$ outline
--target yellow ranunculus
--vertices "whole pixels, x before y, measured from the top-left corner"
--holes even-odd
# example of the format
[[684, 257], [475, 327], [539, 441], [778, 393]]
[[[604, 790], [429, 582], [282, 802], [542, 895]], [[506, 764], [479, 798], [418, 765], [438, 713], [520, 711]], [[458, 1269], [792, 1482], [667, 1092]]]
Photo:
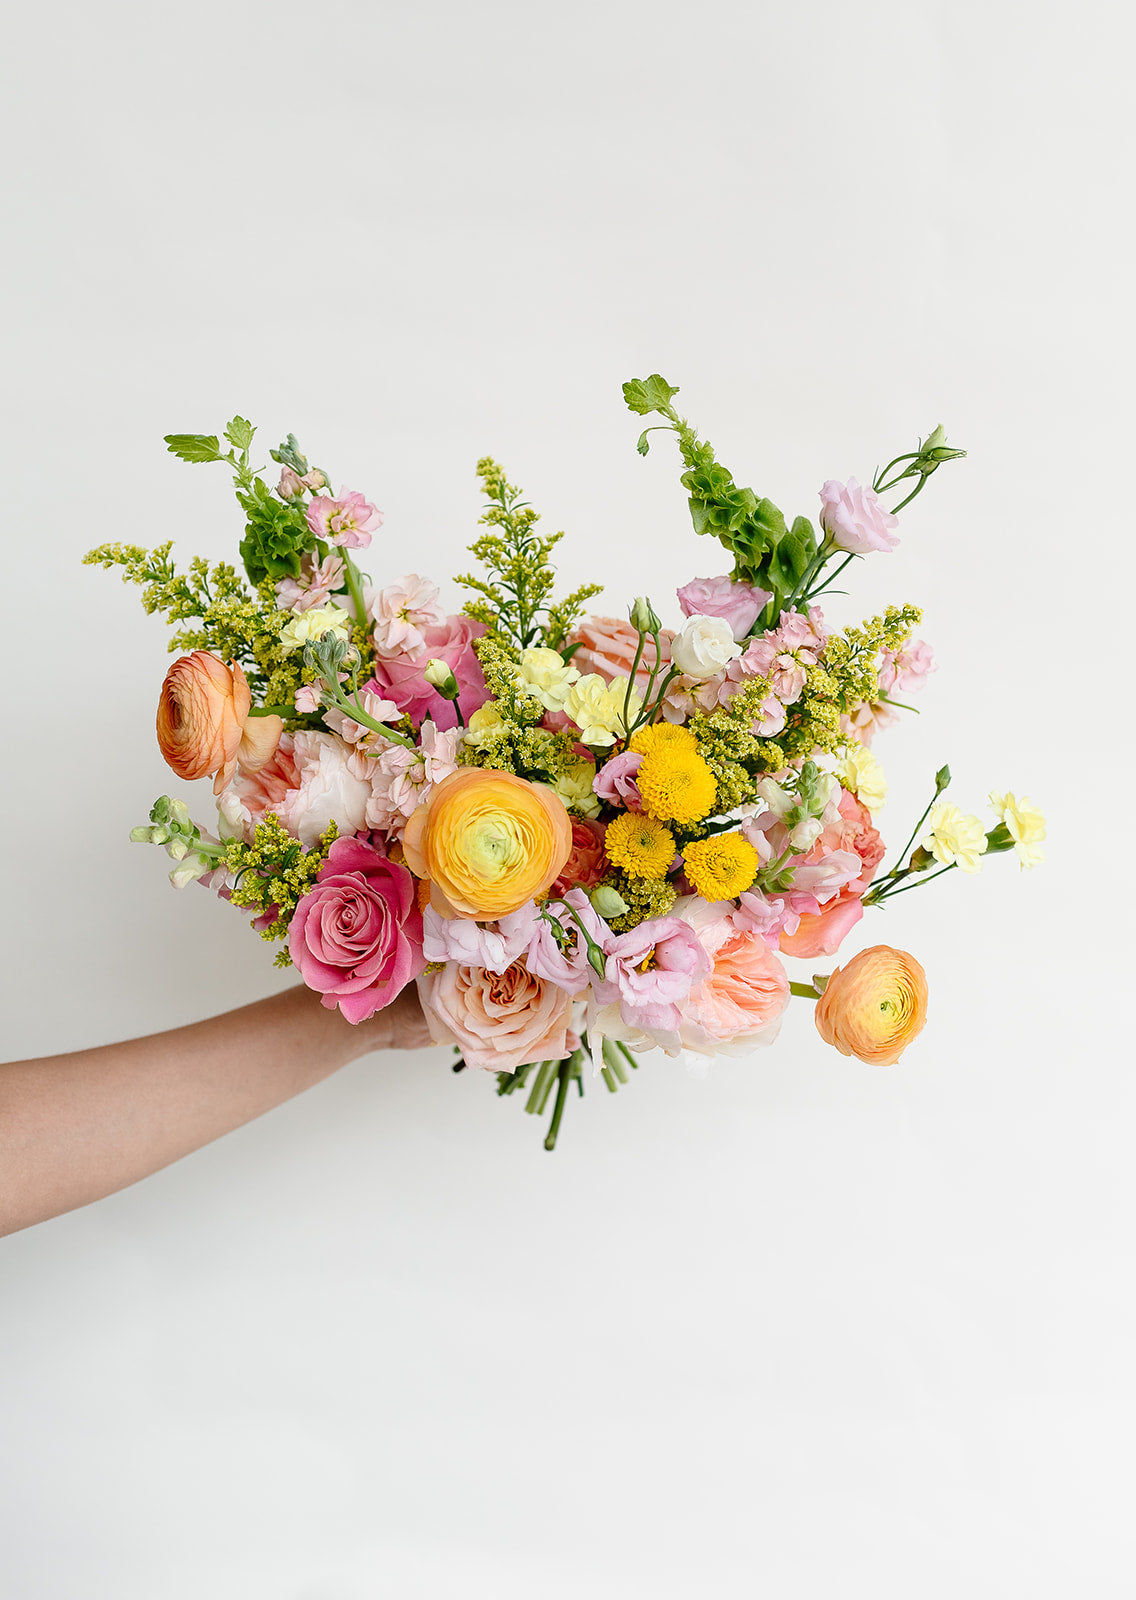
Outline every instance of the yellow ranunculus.
[[571, 820], [560, 798], [550, 789], [501, 771], [464, 767], [443, 780], [409, 819], [402, 842], [407, 864], [416, 876], [432, 881], [432, 903], [440, 913], [491, 921], [514, 912], [529, 900], [547, 892], [566, 862], [572, 846]]

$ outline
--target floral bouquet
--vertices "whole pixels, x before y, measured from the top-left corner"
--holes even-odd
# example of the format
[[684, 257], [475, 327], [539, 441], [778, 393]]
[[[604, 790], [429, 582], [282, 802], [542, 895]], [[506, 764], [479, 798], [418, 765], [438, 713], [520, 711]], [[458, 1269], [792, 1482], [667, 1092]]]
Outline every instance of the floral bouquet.
[[[925, 1024], [927, 979], [912, 955], [878, 944], [810, 983], [791, 983], [780, 956], [830, 957], [866, 911], [954, 869], [975, 873], [984, 854], [1014, 849], [1024, 867], [1040, 861], [1045, 820], [1027, 800], [994, 793], [992, 828], [942, 797], [951, 773], [938, 771], [931, 800], [890, 870], [875, 821], [887, 784], [871, 746], [934, 667], [915, 606], [892, 607], [858, 626], [832, 632], [817, 601], [852, 562], [896, 547], [898, 517], [943, 463], [961, 456], [940, 429], [862, 484], [825, 482], [817, 527], [739, 485], [672, 405], [677, 391], [657, 375], [623, 385], [630, 410], [660, 418], [637, 442], [643, 455], [658, 428], [675, 434], [695, 532], [724, 546], [732, 570], [683, 585], [672, 627], [640, 596], [623, 617], [582, 615], [595, 584], [554, 600], [551, 538], [493, 459], [477, 464], [487, 503], [471, 550], [481, 569], [455, 580], [472, 594], [460, 614], [448, 614], [429, 579], [360, 570], [384, 519], [372, 503], [311, 465], [292, 436], [271, 454], [281, 473], [272, 486], [249, 465], [254, 428], [239, 416], [218, 436], [168, 435], [166, 445], [182, 461], [227, 463], [245, 521], [238, 570], [196, 558], [179, 574], [170, 546], [101, 545], [84, 559], [123, 571], [176, 629], [157, 714], [158, 745], [180, 779], [212, 778], [218, 818], [213, 832], [193, 821], [184, 802], [163, 796], [131, 838], [165, 846], [177, 888], [197, 880], [243, 911], [324, 1002], [358, 1024], [415, 982], [432, 1037], [457, 1049], [456, 1065], [495, 1072], [500, 1095], [526, 1089], [529, 1113], [553, 1107], [545, 1147], [554, 1148], [571, 1085], [595, 1074], [614, 1092], [647, 1051], [734, 1056], [773, 1042], [791, 994], [809, 999], [824, 1040], [867, 1063], [893, 1063]], [[902, 485], [909, 492], [889, 510], [881, 498]]]

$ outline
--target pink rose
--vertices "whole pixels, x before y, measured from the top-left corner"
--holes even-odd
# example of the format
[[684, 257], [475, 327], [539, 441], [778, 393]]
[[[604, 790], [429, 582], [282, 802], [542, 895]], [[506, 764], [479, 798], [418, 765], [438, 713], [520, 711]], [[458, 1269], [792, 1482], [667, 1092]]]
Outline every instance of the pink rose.
[[886, 510], [875, 491], [869, 487], [862, 487], [853, 476], [845, 485], [835, 480], [827, 480], [820, 492], [822, 507], [819, 521], [838, 549], [861, 555], [894, 550], [899, 541], [893, 531], [898, 525], [898, 517]]
[[[580, 648], [573, 654], [572, 663], [583, 675], [598, 673], [609, 682], [616, 677], [626, 677], [630, 674], [639, 637], [637, 631], [628, 620], [608, 617], [588, 617], [569, 634], [568, 643], [580, 642]], [[640, 694], [645, 689], [655, 657], [654, 641], [648, 636], [634, 685]], [[669, 663], [672, 630], [661, 630], [660, 641], [664, 666]]]
[[677, 597], [684, 616], [699, 614], [723, 618], [729, 623], [734, 639], [739, 642], [748, 635], [761, 612], [772, 597], [771, 593], [754, 586], [732, 580], [727, 576], [711, 578], [697, 578], [677, 590]]
[[457, 727], [457, 718], [453, 703], [443, 698], [424, 676], [425, 669], [431, 659], [444, 661], [453, 671], [459, 686], [458, 703], [466, 720], [489, 698], [485, 682], [472, 642], [486, 633], [485, 625], [464, 616], [454, 615], [437, 624], [423, 626], [420, 630], [424, 641], [421, 651], [412, 656], [404, 655], [376, 660], [374, 678], [365, 686], [394, 701], [401, 712], [419, 724], [429, 717], [441, 731]]
[[789, 981], [783, 965], [757, 931], [737, 926], [729, 916], [716, 915], [701, 901], [683, 910], [693, 921], [710, 969], [683, 1007], [680, 1035], [682, 1046], [703, 1054], [742, 1054], [755, 1044], [771, 1044], [779, 1033], [781, 1017], [790, 999]]
[[456, 1044], [468, 1066], [498, 1072], [511, 1072], [530, 1062], [563, 1059], [576, 1045], [576, 1036], [571, 1033], [572, 999], [569, 993], [529, 972], [523, 961], [516, 961], [500, 975], [483, 968], [452, 962], [417, 979], [425, 1019], [436, 1044]]
[[351, 549], [369, 547], [374, 532], [378, 531], [383, 521], [382, 513], [359, 492], [344, 490], [339, 497], [318, 496], [309, 503], [306, 514], [309, 529], [316, 537], [335, 545]]
[[561, 897], [574, 887], [590, 888], [598, 884], [605, 873], [607, 865], [604, 850], [605, 825], [596, 821], [573, 818], [571, 824], [572, 841], [570, 853], [561, 872], [549, 890], [550, 897]]
[[362, 1022], [395, 999], [405, 986], [423, 971], [422, 920], [412, 873], [360, 840], [341, 837], [334, 842], [311, 890], [299, 900], [289, 930], [289, 952], [306, 985], [324, 996], [322, 1004], [330, 1009], [337, 1007], [350, 1023]]
[[863, 915], [862, 892], [848, 885], [817, 913], [801, 915], [795, 933], [782, 932], [779, 942], [781, 952], [797, 958], [807, 959], [834, 954], [847, 935]]

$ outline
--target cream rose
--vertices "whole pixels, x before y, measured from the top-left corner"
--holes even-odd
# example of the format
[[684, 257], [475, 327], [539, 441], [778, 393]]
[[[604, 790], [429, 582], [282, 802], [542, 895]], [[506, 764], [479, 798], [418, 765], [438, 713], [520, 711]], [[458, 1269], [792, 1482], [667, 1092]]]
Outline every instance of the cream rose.
[[671, 653], [674, 665], [689, 678], [702, 682], [714, 677], [742, 654], [741, 646], [734, 640], [729, 621], [722, 617], [694, 614], [688, 618], [672, 642]]

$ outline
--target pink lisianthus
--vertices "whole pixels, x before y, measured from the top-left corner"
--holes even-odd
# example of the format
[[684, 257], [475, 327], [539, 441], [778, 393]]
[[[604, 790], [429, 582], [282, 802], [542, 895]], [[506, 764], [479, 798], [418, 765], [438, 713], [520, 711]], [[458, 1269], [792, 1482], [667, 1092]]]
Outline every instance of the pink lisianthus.
[[889, 696], [895, 692], [910, 693], [921, 689], [930, 673], [938, 669], [931, 646], [922, 640], [912, 640], [896, 653], [885, 647], [881, 649], [878, 675], [881, 689]]
[[736, 641], [740, 641], [748, 635], [761, 612], [772, 597], [771, 593], [751, 585], [731, 580], [727, 575], [713, 578], [697, 578], [677, 590], [677, 599], [685, 617], [697, 614], [720, 617], [727, 621]]
[[782, 932], [778, 943], [782, 953], [798, 958], [808, 959], [835, 954], [843, 940], [863, 915], [862, 890], [847, 886], [817, 912], [802, 915], [794, 932]]
[[371, 763], [370, 773], [372, 793], [366, 809], [367, 826], [387, 833], [391, 837], [400, 837], [410, 816], [428, 798], [434, 787], [457, 770], [458, 729], [439, 730], [433, 722], [427, 722], [422, 725], [418, 747], [412, 750], [400, 745], [389, 744]]
[[597, 772], [593, 782], [593, 790], [600, 800], [610, 805], [638, 812], [642, 807], [642, 798], [634, 778], [643, 760], [642, 755], [631, 751], [623, 751], [606, 762]]
[[316, 496], [309, 504], [306, 511], [308, 527], [315, 536], [332, 544], [350, 549], [368, 548], [372, 535], [382, 526], [383, 514], [359, 492], [344, 490], [338, 497]]
[[562, 897], [570, 889], [577, 886], [587, 889], [596, 886], [605, 874], [607, 863], [604, 851], [605, 825], [599, 822], [574, 817], [571, 822], [572, 845], [569, 855], [561, 872], [548, 891], [551, 897]]
[[537, 928], [540, 914], [531, 900], [516, 911], [494, 923], [482, 924], [467, 918], [445, 918], [428, 905], [423, 914], [423, 950], [427, 962], [455, 962], [470, 967], [481, 967], [500, 976], [531, 948]]
[[338, 1008], [350, 1023], [360, 1023], [388, 1004], [423, 970], [422, 919], [417, 903], [415, 880], [406, 868], [386, 858], [370, 845], [352, 838], [335, 839], [313, 887], [299, 900], [289, 928], [289, 952], [306, 985], [322, 994], [324, 1007]]
[[376, 659], [374, 676], [367, 687], [393, 700], [401, 712], [419, 723], [430, 717], [439, 729], [447, 730], [458, 726], [454, 704], [440, 695], [424, 676], [425, 668], [432, 659], [445, 662], [453, 671], [459, 686], [458, 704], [466, 721], [488, 698], [484, 677], [472, 644], [487, 631], [484, 624], [460, 615], [446, 617], [442, 623], [424, 626], [421, 630], [424, 642], [422, 650], [416, 655]]
[[820, 491], [822, 506], [819, 521], [835, 546], [847, 552], [862, 555], [893, 550], [899, 541], [893, 530], [898, 526], [898, 517], [886, 510], [873, 488], [861, 486], [852, 476], [845, 485], [836, 480], [827, 480]]
[[710, 962], [690, 923], [676, 916], [645, 920], [635, 928], [612, 939], [607, 946], [604, 979], [596, 979], [593, 985], [597, 1001], [602, 1007], [618, 1001], [623, 1023], [646, 1034], [661, 1044], [673, 1046], [682, 1022], [682, 1009], [693, 988], [709, 971]]
[[439, 590], [436, 585], [414, 574], [409, 574], [378, 590], [364, 589], [364, 598], [368, 612], [374, 623], [373, 633], [375, 648], [380, 656], [416, 656], [426, 645], [422, 629], [445, 623], [446, 614], [438, 601]]
[[[579, 642], [580, 647], [572, 656], [572, 663], [583, 675], [597, 673], [609, 682], [616, 677], [629, 677], [639, 638], [636, 628], [626, 619], [592, 616], [577, 625], [568, 638], [568, 644]], [[643, 696], [655, 658], [654, 640], [647, 636], [634, 684], [635, 692]], [[663, 667], [669, 665], [673, 631], [664, 629], [659, 633]]]
[[789, 979], [780, 960], [757, 930], [737, 923], [727, 906], [712, 906], [694, 898], [677, 904], [675, 913], [690, 923], [705, 954], [708, 969], [682, 1008], [679, 1036], [684, 1047], [706, 1055], [741, 1054], [753, 1046], [771, 1044], [779, 1033], [781, 1017], [790, 999]]
[[[613, 941], [611, 931], [593, 909], [586, 893], [581, 889], [572, 889], [559, 900], [552, 900], [543, 908], [547, 914], [538, 918], [527, 958], [529, 971], [560, 987], [573, 996], [580, 995], [597, 981], [597, 975], [589, 960], [588, 944], [580, 929], [580, 923], [602, 953], [610, 948]], [[555, 919], [563, 938], [559, 939], [549, 917]]]
[[573, 1004], [570, 994], [530, 972], [520, 959], [498, 974], [481, 967], [452, 962], [418, 978], [419, 994], [428, 1028], [435, 1043], [457, 1045], [467, 1066], [497, 1072], [511, 1072], [532, 1061], [564, 1059], [579, 1042], [571, 1029]]
[[289, 609], [295, 612], [302, 612], [325, 605], [334, 591], [338, 591], [343, 585], [344, 563], [341, 557], [330, 553], [321, 563], [311, 551], [301, 557], [301, 571], [298, 579], [286, 578], [276, 583], [276, 596], [281, 609]]

